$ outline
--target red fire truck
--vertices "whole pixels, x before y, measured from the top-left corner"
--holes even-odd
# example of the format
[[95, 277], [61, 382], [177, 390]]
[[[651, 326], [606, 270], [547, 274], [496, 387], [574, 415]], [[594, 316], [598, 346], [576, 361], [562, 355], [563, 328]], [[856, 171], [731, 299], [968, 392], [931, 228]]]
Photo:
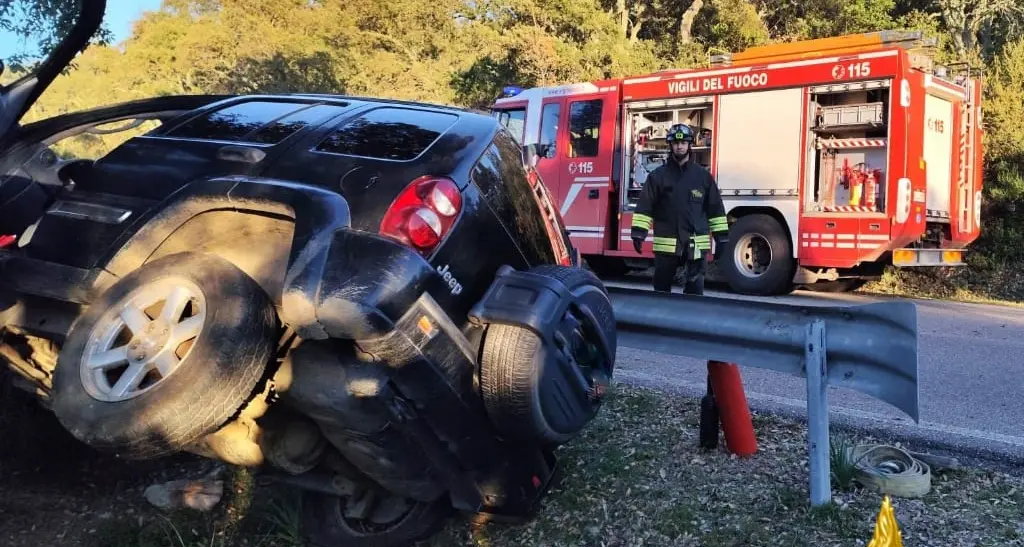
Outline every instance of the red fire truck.
[[713, 58], [710, 68], [665, 71], [621, 79], [507, 91], [493, 106], [493, 112], [522, 142], [538, 154], [537, 172], [555, 197], [572, 240], [589, 265], [601, 275], [621, 274], [631, 269], [647, 269], [653, 260], [651, 237], [637, 255], [629, 238], [632, 212], [647, 175], [666, 160], [665, 131], [674, 123], [687, 123], [695, 129], [694, 159], [709, 169], [718, 182], [730, 220], [730, 242], [715, 265], [735, 292], [760, 295], [787, 293], [797, 286], [847, 291], [881, 275], [885, 266], [963, 266], [965, 247], [979, 236], [982, 174], [981, 80], [968, 69], [936, 66], [928, 42], [919, 32], [889, 31], [758, 47]]

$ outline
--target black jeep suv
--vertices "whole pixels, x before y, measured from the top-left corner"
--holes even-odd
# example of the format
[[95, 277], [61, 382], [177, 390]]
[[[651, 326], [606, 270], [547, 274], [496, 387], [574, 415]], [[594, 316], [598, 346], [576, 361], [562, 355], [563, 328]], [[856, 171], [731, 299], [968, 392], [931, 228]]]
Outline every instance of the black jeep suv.
[[[528, 517], [552, 479], [555, 448], [576, 436], [597, 413], [615, 361], [616, 337], [612, 308], [602, 283], [578, 265], [559, 215], [513, 138], [488, 115], [440, 106], [324, 95], [161, 97], [19, 125], [20, 118], [98, 29], [106, 2], [83, 0], [77, 26], [35, 73], [0, 90], [0, 358], [81, 442], [131, 458], [155, 458], [186, 451], [259, 470], [305, 490], [306, 529], [315, 543], [326, 545], [401, 545], [432, 534], [452, 509], [489, 518]], [[50, 146], [61, 140], [129, 120], [159, 120], [160, 127], [126, 141], [96, 161], [60, 158]]]

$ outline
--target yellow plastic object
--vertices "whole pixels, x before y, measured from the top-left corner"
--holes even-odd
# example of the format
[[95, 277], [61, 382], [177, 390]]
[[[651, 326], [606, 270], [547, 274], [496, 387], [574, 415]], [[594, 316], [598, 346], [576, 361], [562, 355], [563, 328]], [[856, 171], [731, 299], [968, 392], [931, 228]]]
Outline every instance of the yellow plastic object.
[[943, 262], [946, 263], [954, 263], [954, 264], [962, 262], [962, 251], [958, 250], [943, 251]]
[[889, 497], [885, 496], [882, 503], [881, 508], [876, 520], [876, 524], [873, 536], [867, 547], [903, 547], [900, 530]]
[[860, 206], [861, 199], [863, 190], [863, 186], [858, 184], [859, 185], [853, 185], [851, 189], [851, 195], [849, 199], [849, 206]]
[[893, 265], [903, 265], [916, 263], [916, 255], [913, 250], [905, 249], [900, 249], [893, 252]]

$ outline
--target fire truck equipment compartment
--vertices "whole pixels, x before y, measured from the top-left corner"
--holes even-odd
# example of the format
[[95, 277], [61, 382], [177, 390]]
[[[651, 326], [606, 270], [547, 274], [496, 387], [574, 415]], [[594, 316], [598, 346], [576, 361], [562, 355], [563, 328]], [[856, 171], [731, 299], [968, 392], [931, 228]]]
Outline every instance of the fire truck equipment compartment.
[[884, 109], [885, 105], [882, 101], [868, 104], [845, 105], [822, 107], [819, 122], [819, 128], [829, 128], [839, 126], [880, 126], [884, 124]]

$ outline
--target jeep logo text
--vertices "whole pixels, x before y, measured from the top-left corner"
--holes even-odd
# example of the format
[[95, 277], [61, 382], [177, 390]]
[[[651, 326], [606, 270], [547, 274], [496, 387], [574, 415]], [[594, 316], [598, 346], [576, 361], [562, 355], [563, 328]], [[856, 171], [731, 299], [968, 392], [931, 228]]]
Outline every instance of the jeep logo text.
[[438, 265], [437, 270], [440, 275], [441, 274], [448, 286], [452, 295], [455, 296], [459, 295], [462, 291], [463, 287], [451, 273], [449, 270], [449, 265], [447, 264], [442, 267]]

